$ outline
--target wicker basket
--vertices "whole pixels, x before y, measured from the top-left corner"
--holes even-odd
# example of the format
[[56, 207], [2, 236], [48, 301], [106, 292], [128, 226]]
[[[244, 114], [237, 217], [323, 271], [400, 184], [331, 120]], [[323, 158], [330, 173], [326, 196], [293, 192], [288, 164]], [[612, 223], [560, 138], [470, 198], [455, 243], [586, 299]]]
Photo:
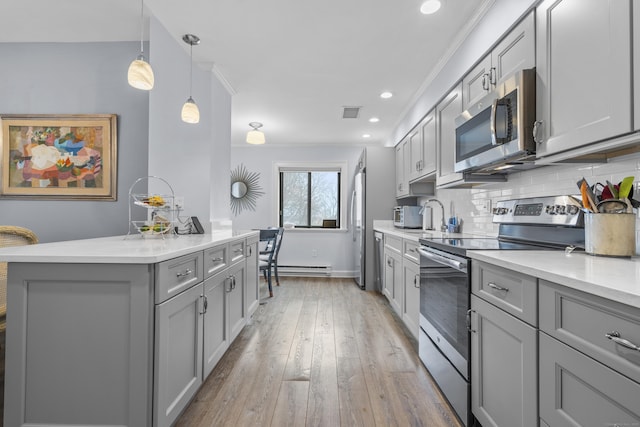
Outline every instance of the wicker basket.
[[[22, 227], [14, 226], [0, 226], [0, 247], [20, 246], [39, 243], [37, 237], [31, 230]], [[6, 299], [7, 277], [7, 262], [0, 262], [0, 318], [4, 317], [6, 312]]]

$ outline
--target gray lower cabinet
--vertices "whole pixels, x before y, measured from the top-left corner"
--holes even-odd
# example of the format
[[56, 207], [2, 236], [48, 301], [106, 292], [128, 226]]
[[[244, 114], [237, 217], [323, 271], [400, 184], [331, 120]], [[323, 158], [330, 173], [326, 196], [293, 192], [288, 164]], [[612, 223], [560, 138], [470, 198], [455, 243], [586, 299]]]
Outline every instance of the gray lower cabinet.
[[535, 328], [476, 296], [471, 294], [472, 328], [471, 341], [472, 361], [471, 368], [472, 412], [483, 427], [538, 426], [537, 395], [537, 332]]
[[152, 266], [127, 264], [66, 264], [10, 263], [8, 278], [8, 311], [6, 339], [4, 425], [8, 427], [44, 425], [51, 426], [87, 425], [112, 426], [151, 426], [153, 369], [153, 340], [154, 318]]
[[640, 384], [639, 384], [544, 333], [540, 333], [540, 387], [544, 392], [540, 394], [540, 416], [542, 424], [556, 427], [595, 426], [633, 426], [640, 425]]
[[412, 334], [414, 338], [418, 339], [419, 324], [420, 284], [420, 269], [417, 263], [410, 261], [405, 258], [403, 261], [403, 281], [404, 287], [403, 291], [402, 318], [405, 324]]
[[[9, 263], [8, 306], [4, 426], [167, 426], [172, 425], [229, 346], [245, 325], [248, 314], [247, 308], [257, 296], [257, 264], [252, 255], [245, 256], [245, 238], [154, 264], [91, 264]], [[247, 283], [252, 287], [252, 298], [248, 298]]]
[[579, 291], [541, 280], [539, 285], [540, 347], [540, 419], [550, 426], [626, 426], [640, 425], [640, 353], [637, 348], [640, 344], [640, 309], [601, 298]]
[[155, 321], [154, 382], [154, 426], [167, 426], [171, 425], [198, 390], [203, 380], [202, 372], [203, 346], [203, 320], [204, 312], [203, 285], [199, 284], [156, 306]]
[[229, 279], [226, 272], [220, 272], [215, 275], [206, 279], [203, 285], [206, 304], [206, 312], [204, 317], [203, 362], [203, 377], [207, 377], [224, 354], [230, 344], [226, 296]]

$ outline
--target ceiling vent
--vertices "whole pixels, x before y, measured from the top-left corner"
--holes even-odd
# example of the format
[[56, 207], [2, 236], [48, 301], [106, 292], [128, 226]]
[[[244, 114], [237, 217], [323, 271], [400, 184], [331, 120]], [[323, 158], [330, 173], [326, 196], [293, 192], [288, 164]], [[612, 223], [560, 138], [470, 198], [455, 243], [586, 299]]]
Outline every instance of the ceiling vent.
[[361, 107], [343, 107], [343, 113], [342, 118], [345, 119], [353, 119], [358, 118], [359, 112]]

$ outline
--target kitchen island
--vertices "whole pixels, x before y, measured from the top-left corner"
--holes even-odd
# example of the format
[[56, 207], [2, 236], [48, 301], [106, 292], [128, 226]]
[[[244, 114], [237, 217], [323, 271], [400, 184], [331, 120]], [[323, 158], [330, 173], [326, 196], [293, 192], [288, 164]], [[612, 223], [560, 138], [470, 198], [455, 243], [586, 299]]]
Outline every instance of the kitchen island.
[[50, 243], [1, 249], [0, 260], [8, 262], [5, 409], [4, 426], [38, 425], [164, 426], [172, 423], [186, 406], [258, 305], [257, 255], [258, 231], [220, 231], [204, 235], [171, 236], [150, 239], [137, 236], [122, 236]]

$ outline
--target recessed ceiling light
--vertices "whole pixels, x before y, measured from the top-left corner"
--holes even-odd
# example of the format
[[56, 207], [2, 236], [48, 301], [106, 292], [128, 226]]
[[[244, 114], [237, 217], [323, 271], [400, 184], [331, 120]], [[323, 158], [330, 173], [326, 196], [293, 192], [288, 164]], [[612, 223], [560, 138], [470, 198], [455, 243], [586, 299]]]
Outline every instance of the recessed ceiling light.
[[362, 137], [365, 138], [369, 138], [372, 136], [369, 134], [363, 134]]
[[380, 119], [377, 117], [372, 117], [368, 120], [370, 121], [368, 122], [375, 123], [379, 122]]
[[427, 0], [420, 6], [420, 11], [422, 14], [426, 14], [426, 15], [435, 13], [439, 10], [441, 6], [441, 2], [438, 0]]
[[386, 99], [390, 98], [394, 95], [391, 92], [387, 91], [383, 92], [380, 95], [381, 98]]

